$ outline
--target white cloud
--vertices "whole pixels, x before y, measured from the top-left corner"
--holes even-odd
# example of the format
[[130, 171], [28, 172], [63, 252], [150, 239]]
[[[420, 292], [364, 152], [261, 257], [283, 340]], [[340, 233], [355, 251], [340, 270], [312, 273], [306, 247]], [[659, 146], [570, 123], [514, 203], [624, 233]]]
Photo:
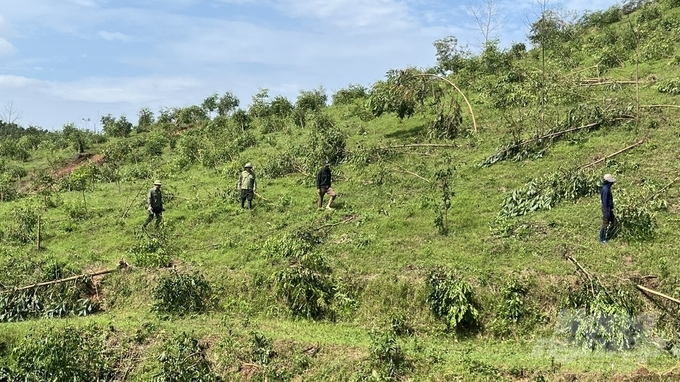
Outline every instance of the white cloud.
[[280, 0], [277, 6], [280, 11], [291, 17], [318, 19], [345, 29], [349, 32], [359, 32], [365, 29], [383, 31], [408, 28], [416, 26], [415, 18], [411, 16], [417, 12], [405, 3], [393, 0]]
[[7, 39], [0, 38], [0, 55], [13, 54], [16, 50], [13, 45], [6, 40]]
[[98, 36], [108, 41], [114, 41], [119, 40], [117, 41], [127, 42], [134, 41], [134, 37], [118, 32], [110, 32], [102, 30], [97, 32]]
[[193, 89], [202, 85], [201, 81], [195, 79], [179, 77], [171, 78], [93, 78], [69, 82], [50, 83], [43, 91], [47, 94], [55, 96], [63, 100], [99, 103], [125, 103], [139, 105], [158, 100], [172, 94]]
[[5, 89], [12, 89], [32, 87], [39, 84], [40, 81], [25, 77], [9, 75], [0, 75], [0, 90]]

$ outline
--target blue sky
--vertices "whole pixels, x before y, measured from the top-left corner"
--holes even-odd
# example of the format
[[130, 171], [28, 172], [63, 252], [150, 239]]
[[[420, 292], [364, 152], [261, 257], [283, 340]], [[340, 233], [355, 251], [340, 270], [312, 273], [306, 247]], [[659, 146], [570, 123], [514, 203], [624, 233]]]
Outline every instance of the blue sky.
[[[99, 117], [110, 113], [115, 116], [125, 115], [135, 124], [140, 107], [148, 107], [156, 113], [162, 108], [195, 105], [213, 93], [233, 92], [240, 100], [243, 108], [249, 106], [251, 97], [261, 88], [268, 88], [271, 96], [283, 95], [294, 101], [301, 90], [309, 90], [323, 86], [330, 98], [333, 92], [350, 84], [370, 85], [383, 77], [387, 70], [409, 66], [428, 67], [435, 64], [434, 40], [453, 34], [461, 44], [476, 50], [483, 38], [468, 8], [481, 5], [483, 0], [146, 0], [2, 0], [0, 4], [0, 116], [6, 116], [10, 108], [20, 125], [59, 129], [68, 122], [82, 128], [97, 129]], [[535, 19], [540, 7], [536, 0], [494, 0], [502, 16], [501, 29], [496, 33], [503, 47], [518, 41], [526, 42], [527, 25]], [[577, 11], [605, 9], [617, 3], [612, 0], [551, 0], [547, 7]]]

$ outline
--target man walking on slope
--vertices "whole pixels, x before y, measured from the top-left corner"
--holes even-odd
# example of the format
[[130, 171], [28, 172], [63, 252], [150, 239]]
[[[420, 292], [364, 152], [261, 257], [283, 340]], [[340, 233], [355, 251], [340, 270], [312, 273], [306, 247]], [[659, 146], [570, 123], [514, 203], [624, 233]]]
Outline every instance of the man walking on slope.
[[330, 198], [326, 207], [326, 209], [331, 210], [331, 205], [336, 197], [336, 193], [334, 191], [331, 187], [331, 171], [329, 167], [329, 162], [325, 161], [322, 167], [317, 174], [316, 183], [317, 190], [318, 196], [318, 208], [321, 209], [323, 205], [324, 195], [328, 194]]
[[255, 174], [253, 171], [251, 163], [245, 163], [244, 170], [240, 175], [238, 180], [237, 187], [240, 191], [240, 197], [241, 209], [243, 209], [246, 199], [248, 202], [248, 210], [252, 209], [252, 201], [256, 186], [256, 181]]
[[601, 201], [603, 217], [602, 220], [602, 225], [599, 237], [600, 242], [606, 244], [609, 238], [608, 231], [611, 232], [615, 227], [617, 222], [613, 211], [614, 207], [613, 198], [611, 190], [612, 185], [617, 181], [610, 173], [603, 176], [603, 185], [601, 191]]
[[156, 217], [155, 227], [158, 228], [162, 220], [162, 212], [164, 211], [162, 198], [161, 187], [161, 181], [154, 181], [154, 187], [150, 189], [147, 195], [147, 208], [148, 216], [146, 220], [141, 227], [143, 231], [149, 223]]

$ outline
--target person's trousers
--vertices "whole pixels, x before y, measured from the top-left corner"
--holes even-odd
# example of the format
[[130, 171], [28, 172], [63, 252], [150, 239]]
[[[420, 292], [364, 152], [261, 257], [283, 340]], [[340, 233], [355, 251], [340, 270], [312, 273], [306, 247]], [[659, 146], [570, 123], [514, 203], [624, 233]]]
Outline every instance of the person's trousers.
[[252, 209], [252, 202], [254, 194], [254, 190], [246, 189], [241, 189], [240, 198], [241, 208], [245, 208], [245, 203], [247, 200], [248, 204], [248, 209]]
[[145, 228], [154, 218], [156, 219], [155, 226], [157, 229], [162, 220], [162, 211], [158, 212], [149, 212], [146, 220], [141, 227]]

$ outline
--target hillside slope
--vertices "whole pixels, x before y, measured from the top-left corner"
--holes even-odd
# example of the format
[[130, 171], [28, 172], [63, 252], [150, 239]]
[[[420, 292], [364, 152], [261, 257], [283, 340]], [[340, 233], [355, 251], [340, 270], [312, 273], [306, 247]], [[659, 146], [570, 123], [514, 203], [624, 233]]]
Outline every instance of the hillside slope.
[[[353, 86], [335, 94], [329, 107], [322, 89], [301, 93], [296, 103], [261, 93], [248, 108], [219, 113], [204, 104], [167, 110], [135, 127], [109, 120], [104, 136], [66, 127], [62, 133], [39, 133], [7, 138], [2, 144], [0, 286], [0, 380], [24, 377], [28, 380], [221, 380], [677, 380], [678, 306], [665, 298], [639, 292], [637, 284], [677, 298], [680, 269], [672, 251], [680, 246], [679, 118], [680, 72], [680, 10], [676, 0], [596, 12], [565, 28], [554, 14], [534, 26], [531, 51], [518, 44], [503, 52], [492, 43], [478, 56], [455, 51], [435, 69], [395, 71], [369, 89]], [[605, 172], [618, 178], [613, 189], [620, 229], [606, 246], [596, 240], [601, 223], [599, 187]], [[145, 218], [145, 195], [155, 179], [162, 180], [166, 208], [162, 228], [139, 230]], [[332, 210], [317, 210], [314, 177], [322, 161], [330, 159], [337, 199]], [[235, 182], [246, 161], [252, 163], [259, 182], [252, 212], [240, 209]], [[16, 292], [16, 287], [111, 269], [112, 273]], [[101, 160], [80, 165], [67, 175], [61, 171], [82, 147]], [[122, 259], [131, 266], [114, 271]]]

